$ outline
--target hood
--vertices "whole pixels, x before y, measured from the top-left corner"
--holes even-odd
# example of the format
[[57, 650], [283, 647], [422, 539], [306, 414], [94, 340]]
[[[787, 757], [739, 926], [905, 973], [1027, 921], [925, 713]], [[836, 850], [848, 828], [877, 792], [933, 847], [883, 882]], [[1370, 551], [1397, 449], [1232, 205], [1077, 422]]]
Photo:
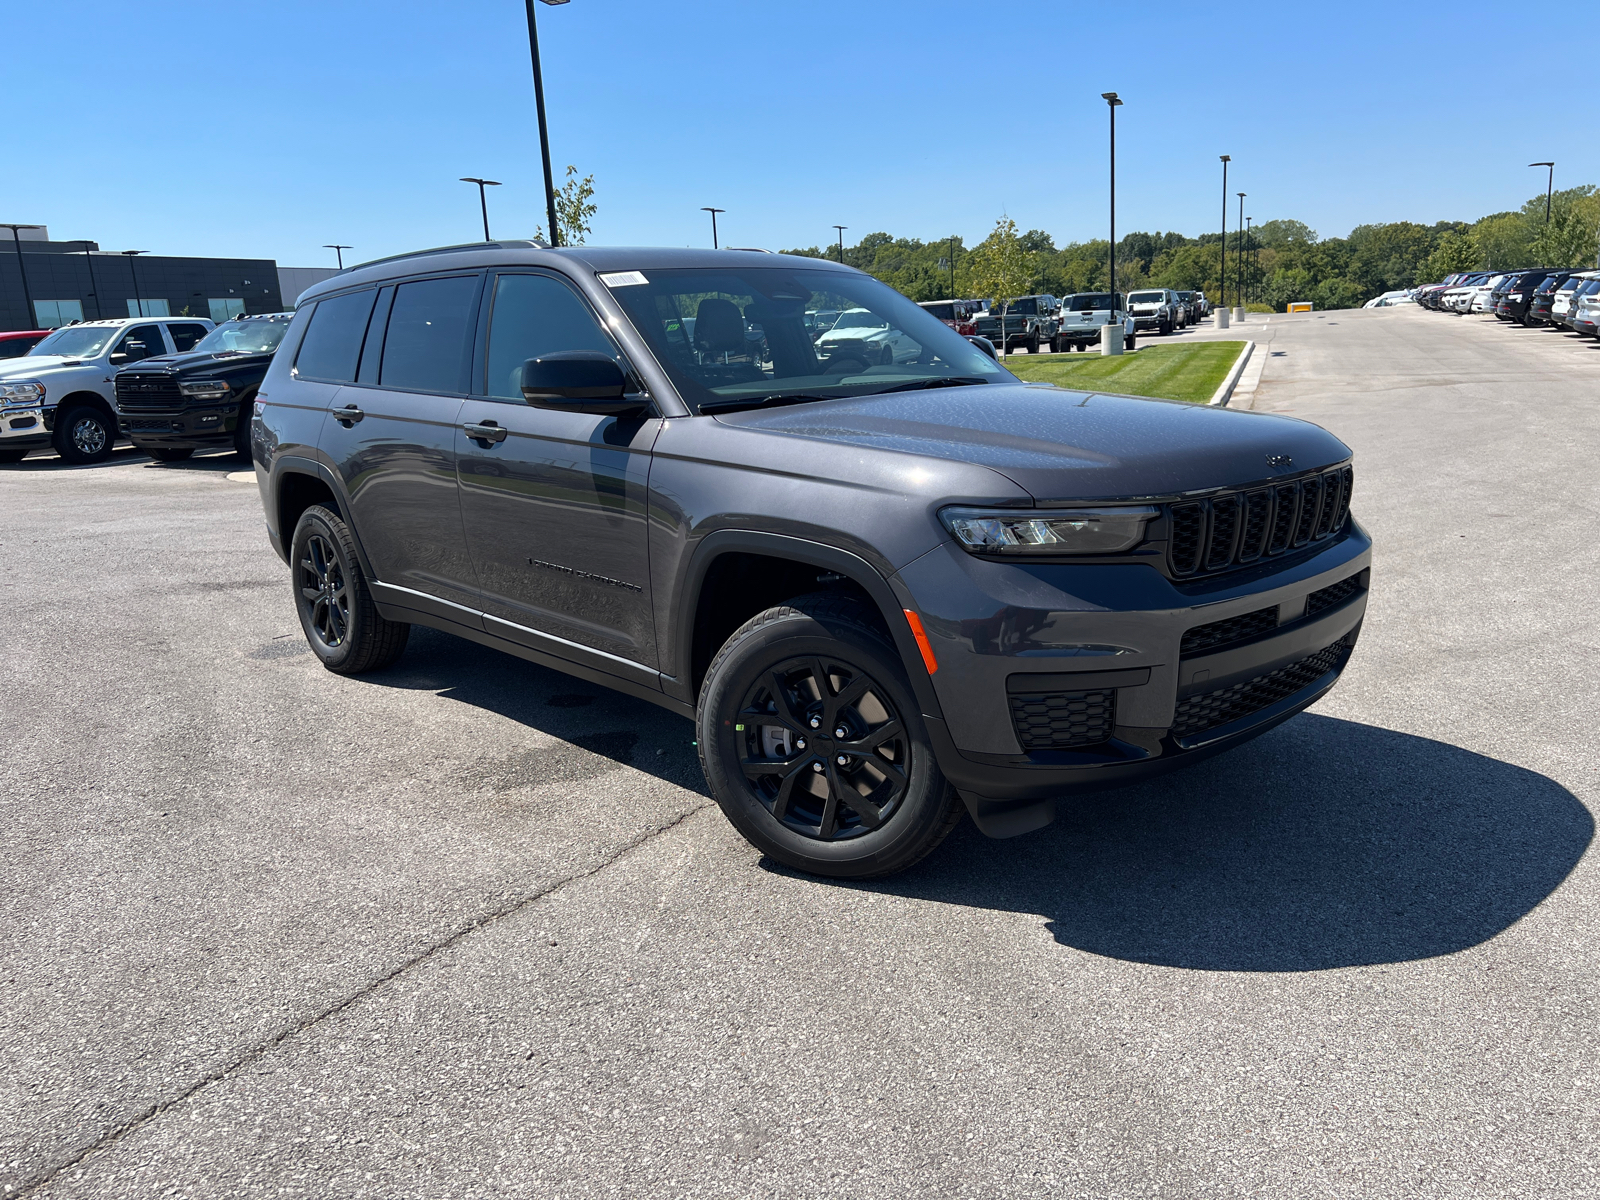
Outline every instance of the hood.
[[126, 372], [143, 372], [176, 373], [191, 369], [213, 365], [220, 369], [228, 368], [235, 365], [254, 364], [270, 360], [272, 353], [247, 354], [231, 353], [190, 352], [186, 353], [151, 357], [121, 369]]
[[0, 376], [5, 378], [26, 377], [45, 372], [59, 369], [65, 364], [70, 362], [76, 365], [93, 366], [95, 360], [85, 360], [71, 359], [54, 355], [44, 355], [32, 356], [26, 355], [19, 358], [0, 360]]
[[[1156, 497], [1253, 484], [1338, 463], [1351, 455], [1344, 443], [1314, 424], [1278, 415], [1025, 384], [993, 384], [900, 393], [721, 415], [716, 420], [747, 429], [984, 466], [1013, 480], [1039, 503]], [[1275, 467], [1268, 461], [1286, 459], [1289, 464]]]
[[889, 331], [883, 328], [852, 327], [854, 328], [829, 330], [817, 340], [819, 345], [845, 341], [879, 340], [887, 337]]

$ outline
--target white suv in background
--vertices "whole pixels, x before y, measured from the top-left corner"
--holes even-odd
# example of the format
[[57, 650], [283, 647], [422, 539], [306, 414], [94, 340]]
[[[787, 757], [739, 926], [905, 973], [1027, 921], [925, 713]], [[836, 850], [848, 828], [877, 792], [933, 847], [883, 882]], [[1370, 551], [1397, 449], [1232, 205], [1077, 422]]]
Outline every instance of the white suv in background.
[[209, 319], [186, 317], [160, 318], [126, 318], [75, 323], [56, 330], [21, 358], [0, 360], [0, 463], [16, 463], [31, 451], [53, 449], [67, 462], [80, 464], [100, 461], [110, 455], [118, 435], [113, 378], [118, 370], [134, 361], [187, 351], [215, 326]]

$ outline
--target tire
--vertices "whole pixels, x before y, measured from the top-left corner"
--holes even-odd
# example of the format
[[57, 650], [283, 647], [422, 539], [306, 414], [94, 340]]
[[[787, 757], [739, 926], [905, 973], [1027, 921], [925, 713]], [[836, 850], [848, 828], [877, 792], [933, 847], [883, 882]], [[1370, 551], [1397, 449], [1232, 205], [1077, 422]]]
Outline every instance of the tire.
[[0, 464], [14, 464], [20, 462], [29, 451], [23, 450], [8, 449], [6, 450], [0, 450]]
[[290, 557], [296, 608], [309, 646], [328, 670], [347, 676], [382, 669], [396, 661], [404, 651], [411, 625], [387, 620], [377, 612], [348, 527], [336, 514], [323, 506], [312, 506], [303, 513], [294, 530]]
[[253, 463], [251, 444], [251, 421], [253, 413], [253, 403], [243, 405], [236, 419], [236, 426], [233, 445], [235, 457], [242, 463], [249, 465]]
[[1134, 351], [1137, 347], [1137, 336], [1130, 336], [1125, 340], [1124, 347], [1125, 351]]
[[1037, 355], [1040, 350], [1040, 340], [1038, 334], [1034, 333], [1027, 341], [1025, 345], [1027, 352], [1031, 355]]
[[894, 365], [894, 354], [893, 347], [889, 345], [885, 345], [880, 356], [880, 365], [890, 366]]
[[58, 419], [53, 437], [54, 446], [64, 461], [76, 465], [86, 465], [103, 461], [111, 455], [117, 436], [115, 423], [97, 408], [87, 405], [79, 405], [68, 409], [64, 416]]
[[768, 857], [802, 871], [831, 878], [868, 879], [903, 871], [931, 853], [958, 823], [964, 809], [936, 762], [900, 657], [867, 609], [849, 597], [813, 593], [768, 609], [749, 620], [728, 639], [711, 664], [700, 693], [696, 722], [701, 763], [713, 796], [741, 836]]
[[194, 454], [192, 449], [154, 448], [148, 448], [145, 452], [158, 462], [175, 462], [187, 460]]

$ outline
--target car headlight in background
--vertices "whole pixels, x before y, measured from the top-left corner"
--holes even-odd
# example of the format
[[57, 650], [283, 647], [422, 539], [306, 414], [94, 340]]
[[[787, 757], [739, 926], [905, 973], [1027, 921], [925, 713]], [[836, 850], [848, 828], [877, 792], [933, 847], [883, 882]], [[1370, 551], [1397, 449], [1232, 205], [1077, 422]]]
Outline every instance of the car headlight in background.
[[194, 381], [179, 382], [179, 390], [182, 395], [193, 398], [219, 398], [227, 395], [230, 390], [230, 386], [226, 381], [214, 380], [198, 380]]
[[953, 507], [939, 513], [945, 525], [965, 549], [972, 553], [1010, 555], [1108, 554], [1126, 550], [1142, 542], [1146, 524], [1159, 514], [1157, 508], [1149, 506], [1048, 510], [979, 510]]
[[18, 381], [14, 382], [0, 383], [0, 403], [8, 405], [36, 404], [42, 401], [46, 392], [45, 384], [37, 381]]

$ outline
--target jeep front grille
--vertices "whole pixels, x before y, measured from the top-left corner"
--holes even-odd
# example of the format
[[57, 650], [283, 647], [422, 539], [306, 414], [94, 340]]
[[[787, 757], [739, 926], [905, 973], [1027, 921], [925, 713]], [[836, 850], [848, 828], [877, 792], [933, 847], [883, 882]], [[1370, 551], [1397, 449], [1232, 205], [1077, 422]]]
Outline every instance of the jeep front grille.
[[1322, 650], [1288, 665], [1237, 684], [1186, 698], [1177, 703], [1171, 732], [1172, 736], [1182, 738], [1241, 719], [1283, 700], [1320, 679], [1331, 671], [1341, 670], [1348, 658], [1350, 648], [1344, 637]]
[[1346, 526], [1353, 487], [1353, 468], [1345, 465], [1294, 481], [1249, 490], [1225, 493], [1198, 501], [1183, 501], [1168, 505], [1168, 558], [1171, 574], [1178, 578], [1223, 572], [1298, 549], [1340, 534]]

